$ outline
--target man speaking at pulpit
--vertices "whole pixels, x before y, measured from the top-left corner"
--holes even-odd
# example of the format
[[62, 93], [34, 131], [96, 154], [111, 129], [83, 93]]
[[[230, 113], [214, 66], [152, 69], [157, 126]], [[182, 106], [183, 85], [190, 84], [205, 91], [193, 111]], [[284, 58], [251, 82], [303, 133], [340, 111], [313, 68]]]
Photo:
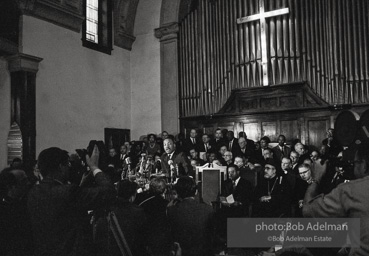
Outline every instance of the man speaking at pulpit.
[[190, 172], [192, 168], [191, 164], [189, 160], [183, 152], [177, 152], [176, 150], [176, 146], [173, 139], [172, 138], [168, 138], [163, 141], [164, 149], [165, 153], [161, 156], [161, 161], [162, 173], [171, 181], [173, 181], [173, 177], [174, 178], [181, 176], [187, 176], [189, 172]]

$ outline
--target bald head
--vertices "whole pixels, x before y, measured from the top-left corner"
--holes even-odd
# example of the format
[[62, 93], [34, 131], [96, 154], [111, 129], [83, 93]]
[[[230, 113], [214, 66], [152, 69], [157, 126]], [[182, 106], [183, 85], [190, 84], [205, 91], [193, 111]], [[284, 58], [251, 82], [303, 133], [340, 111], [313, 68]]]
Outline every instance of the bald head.
[[244, 137], [240, 137], [238, 141], [240, 148], [243, 149], [246, 147], [247, 143], [245, 138]]

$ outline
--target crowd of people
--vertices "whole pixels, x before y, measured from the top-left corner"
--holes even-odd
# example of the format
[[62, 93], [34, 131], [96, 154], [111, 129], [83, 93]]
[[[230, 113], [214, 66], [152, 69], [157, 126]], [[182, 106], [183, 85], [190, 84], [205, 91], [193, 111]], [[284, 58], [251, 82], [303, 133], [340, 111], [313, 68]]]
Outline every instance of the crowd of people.
[[[119, 149], [107, 148], [102, 141], [91, 141], [86, 149], [77, 150], [73, 155], [57, 147], [45, 149], [39, 155], [33, 171], [23, 170], [20, 159], [15, 159], [11, 166], [0, 172], [0, 229], [2, 234], [0, 240], [1, 255], [213, 255], [217, 253], [231, 253], [232, 249], [227, 247], [227, 218], [248, 217], [262, 217], [277, 218], [310, 216], [319, 217], [362, 217], [366, 226], [369, 222], [364, 213], [368, 204], [365, 200], [365, 182], [358, 185], [363, 190], [355, 191], [363, 197], [360, 207], [352, 203], [352, 207], [358, 207], [357, 212], [349, 209], [350, 202], [341, 202], [343, 193], [348, 197], [348, 186], [358, 181], [351, 181], [366, 176], [366, 167], [369, 162], [369, 152], [363, 144], [355, 156], [355, 162], [342, 159], [343, 148], [333, 136], [334, 130], [329, 128], [320, 148], [310, 147], [296, 140], [287, 145], [285, 135], [280, 135], [274, 145], [266, 135], [257, 141], [250, 140], [244, 132], [240, 132], [237, 139], [233, 131], [217, 129], [214, 134], [198, 134], [197, 129], [192, 129], [186, 139], [181, 134], [175, 137], [163, 131], [160, 137], [150, 133], [144, 141], [125, 142]], [[227, 171], [217, 203], [211, 205], [205, 204], [197, 192], [196, 167], [205, 166], [227, 166]], [[283, 255], [288, 250], [276, 252], [259, 248], [244, 250], [235, 255]], [[322, 250], [307, 250], [295, 255], [337, 255], [338, 249], [331, 248]], [[365, 246], [355, 252], [364, 253], [356, 255], [369, 255], [369, 249]], [[330, 198], [329, 203], [324, 198]]]

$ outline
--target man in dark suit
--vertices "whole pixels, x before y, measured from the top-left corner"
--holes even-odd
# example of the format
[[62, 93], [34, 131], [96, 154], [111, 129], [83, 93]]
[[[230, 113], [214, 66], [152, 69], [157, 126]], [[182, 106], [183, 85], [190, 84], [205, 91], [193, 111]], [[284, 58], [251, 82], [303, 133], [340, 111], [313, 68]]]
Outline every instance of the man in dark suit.
[[28, 208], [31, 217], [31, 221], [35, 244], [35, 255], [91, 255], [89, 240], [84, 238], [85, 221], [83, 221], [87, 216], [87, 210], [95, 209], [102, 206], [103, 202], [107, 204], [114, 199], [115, 191], [114, 187], [108, 178], [98, 167], [99, 159], [99, 151], [97, 145], [95, 145], [91, 156], [86, 155], [86, 161], [91, 170], [85, 177], [89, 176], [95, 182], [94, 186], [68, 184], [69, 166], [69, 159], [68, 152], [55, 147], [46, 149], [39, 154], [38, 161], [38, 166], [44, 179], [38, 185], [33, 187], [28, 196]]
[[[133, 255], [144, 255], [145, 246], [144, 239], [142, 239], [142, 230], [147, 229], [146, 225], [146, 218], [144, 209], [133, 203], [136, 197], [136, 192], [138, 187], [137, 183], [126, 180], [122, 180], [117, 185], [117, 195], [118, 197], [111, 209], [114, 212], [128, 245]], [[99, 218], [95, 226], [96, 230], [95, 237], [95, 245], [96, 255], [103, 256], [112, 256], [121, 255], [119, 248], [114, 236], [111, 232], [107, 218]]]
[[240, 150], [238, 154], [240, 156], [242, 156], [248, 159], [253, 159], [254, 153], [254, 147], [251, 145], [249, 145], [246, 139], [247, 138], [242, 137], [238, 139], [238, 143], [240, 148]]
[[144, 209], [147, 219], [147, 223], [145, 223], [145, 230], [143, 230], [143, 238], [148, 249], [153, 255], [165, 255], [170, 249], [171, 244], [170, 233], [170, 228], [168, 224], [168, 219], [166, 213], [167, 206], [169, 202], [163, 197], [166, 191], [167, 184], [163, 178], [155, 178], [150, 181], [149, 197], [139, 204]]
[[210, 138], [208, 134], [204, 134], [202, 137], [202, 142], [203, 143], [199, 144], [198, 148], [199, 152], [204, 152], [208, 153], [215, 152], [215, 150], [214, 146], [210, 142]]
[[185, 143], [185, 150], [187, 154], [191, 148], [195, 148], [198, 152], [200, 152], [198, 148], [200, 143], [201, 143], [200, 139], [197, 137], [197, 133], [196, 129], [191, 129], [190, 133], [190, 137], [186, 138]]
[[334, 130], [333, 128], [329, 128], [327, 132], [327, 138], [326, 138], [322, 141], [322, 145], [326, 145], [329, 149], [329, 153], [335, 156], [337, 156], [343, 149], [339, 142], [335, 139], [334, 138], [333, 133], [334, 135]]
[[186, 155], [182, 152], [178, 152], [177, 153], [175, 144], [172, 138], [168, 138], [163, 141], [164, 146], [164, 150], [165, 152], [161, 157], [161, 167], [162, 173], [166, 175], [167, 178], [171, 179], [180, 176], [185, 176], [188, 174], [192, 167], [190, 162]]
[[240, 146], [239, 146], [237, 138], [234, 137], [234, 133], [233, 131], [229, 131], [227, 132], [228, 146], [228, 150], [232, 152], [234, 156], [235, 155], [238, 155], [240, 151]]
[[273, 148], [274, 156], [280, 161], [281, 161], [283, 157], [289, 157], [291, 150], [289, 147], [285, 145], [286, 139], [284, 135], [280, 135], [278, 138], [278, 145]]
[[116, 170], [122, 167], [120, 165], [120, 161], [119, 157], [116, 152], [115, 148], [110, 148], [109, 151], [109, 157], [108, 155], [107, 160], [108, 166], [110, 166], [114, 168]]
[[219, 151], [221, 146], [225, 144], [225, 141], [223, 137], [222, 132], [220, 128], [217, 128], [214, 135], [214, 138], [211, 143], [212, 143], [215, 148], [216, 153], [217, 152]]
[[203, 255], [202, 256], [214, 255], [212, 251], [213, 245], [214, 230], [213, 219], [213, 208], [209, 205], [203, 203], [199, 203], [195, 198], [196, 190], [196, 183], [191, 177], [180, 177], [175, 187], [180, 201], [175, 205], [167, 208], [167, 213], [172, 230], [172, 236], [174, 240], [179, 243], [182, 249], [182, 255], [193, 256]]
[[229, 208], [225, 208], [227, 212], [227, 217], [244, 217], [248, 216], [248, 209], [251, 202], [253, 198], [252, 188], [252, 184], [248, 181], [244, 179], [240, 176], [240, 169], [235, 165], [230, 165], [227, 169], [228, 174], [230, 179], [226, 180], [222, 189], [222, 196], [227, 197], [233, 195], [234, 202], [230, 203], [226, 202], [221, 202], [224, 206]]

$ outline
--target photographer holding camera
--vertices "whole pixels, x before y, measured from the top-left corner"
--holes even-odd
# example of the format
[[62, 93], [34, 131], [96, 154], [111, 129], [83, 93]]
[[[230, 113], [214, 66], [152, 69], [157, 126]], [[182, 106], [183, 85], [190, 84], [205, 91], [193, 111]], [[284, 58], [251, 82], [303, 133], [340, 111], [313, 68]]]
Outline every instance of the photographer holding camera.
[[369, 255], [369, 199], [368, 195], [369, 181], [369, 144], [361, 144], [356, 152], [354, 160], [354, 173], [356, 180], [340, 184], [328, 194], [322, 194], [318, 195], [321, 180], [327, 169], [327, 163], [322, 164], [319, 162], [315, 162], [314, 167], [314, 179], [308, 187], [305, 196], [303, 206], [303, 213], [304, 217], [309, 217], [356, 218], [360, 218], [360, 248], [351, 248], [349, 255]]
[[[88, 249], [92, 247], [85, 243], [93, 242], [85, 239], [83, 231], [88, 210], [92, 210], [102, 206], [113, 199], [115, 194], [114, 188], [111, 182], [99, 168], [100, 155], [98, 146], [94, 145], [93, 149], [90, 155], [86, 155], [86, 162], [90, 170], [85, 174], [80, 186], [69, 183], [70, 167], [68, 152], [59, 148], [54, 147], [43, 150], [39, 155], [38, 160], [38, 166], [44, 178], [39, 185], [33, 187], [29, 194], [28, 201], [28, 207], [30, 214], [33, 233], [35, 244], [35, 255], [89, 255]], [[87, 187], [82, 184], [85, 177], [89, 177], [94, 180], [95, 185]]]

